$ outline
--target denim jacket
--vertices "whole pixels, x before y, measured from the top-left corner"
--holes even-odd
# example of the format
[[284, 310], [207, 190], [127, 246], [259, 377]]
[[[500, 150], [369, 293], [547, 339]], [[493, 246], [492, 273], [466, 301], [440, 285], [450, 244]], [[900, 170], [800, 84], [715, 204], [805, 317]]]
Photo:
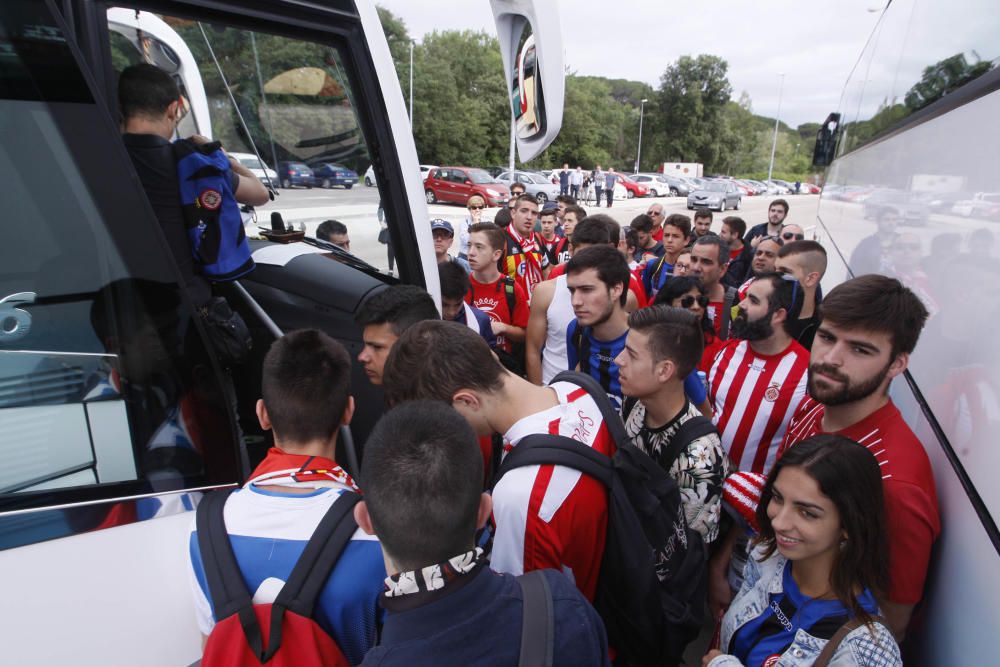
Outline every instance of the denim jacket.
[[[783, 575], [786, 559], [777, 552], [762, 562], [757, 561], [763, 554], [762, 547], [755, 548], [746, 563], [743, 585], [723, 619], [721, 633], [721, 649], [727, 650], [738, 629], [767, 610], [770, 602], [770, 595], [783, 592]], [[876, 623], [874, 637], [868, 626], [864, 625], [848, 633], [832, 656], [830, 667], [898, 667], [902, 665], [900, 651], [887, 627]], [[827, 642], [799, 628], [792, 643], [774, 667], [796, 667], [812, 665]], [[734, 655], [719, 655], [711, 661], [707, 667], [734, 667], [742, 664]]]

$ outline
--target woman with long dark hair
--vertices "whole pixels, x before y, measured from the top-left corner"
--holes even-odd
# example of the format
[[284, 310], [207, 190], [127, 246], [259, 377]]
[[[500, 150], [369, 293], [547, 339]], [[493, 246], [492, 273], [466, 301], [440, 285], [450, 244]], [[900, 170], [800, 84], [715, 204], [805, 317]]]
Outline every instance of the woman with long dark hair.
[[723, 618], [720, 651], [712, 651], [702, 660], [706, 667], [728, 667], [732, 665], [836, 665], [840, 667], [883, 667], [903, 664], [891, 632], [878, 615], [877, 597], [886, 589], [888, 583], [886, 529], [881, 471], [870, 450], [842, 436], [824, 434], [807, 439], [787, 451], [771, 470], [756, 511], [760, 531], [744, 573], [744, 584]]
[[707, 374], [710, 370], [716, 355], [724, 342], [716, 334], [712, 323], [707, 314], [708, 297], [699, 278], [692, 276], [672, 276], [659, 291], [654, 300], [654, 304], [661, 304], [688, 309], [699, 318], [704, 336], [704, 349], [701, 361], [696, 369]]

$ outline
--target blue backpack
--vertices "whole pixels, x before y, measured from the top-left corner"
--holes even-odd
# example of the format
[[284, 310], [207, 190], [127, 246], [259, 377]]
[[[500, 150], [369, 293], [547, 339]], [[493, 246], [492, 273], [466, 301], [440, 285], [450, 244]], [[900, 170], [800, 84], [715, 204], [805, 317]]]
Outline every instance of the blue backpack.
[[222, 150], [219, 141], [198, 145], [185, 139], [179, 139], [173, 145], [177, 166], [182, 208], [189, 240], [194, 259], [202, 274], [211, 281], [232, 281], [252, 271], [255, 267], [245, 234], [239, 206], [232, 185], [232, 175], [228, 159]]

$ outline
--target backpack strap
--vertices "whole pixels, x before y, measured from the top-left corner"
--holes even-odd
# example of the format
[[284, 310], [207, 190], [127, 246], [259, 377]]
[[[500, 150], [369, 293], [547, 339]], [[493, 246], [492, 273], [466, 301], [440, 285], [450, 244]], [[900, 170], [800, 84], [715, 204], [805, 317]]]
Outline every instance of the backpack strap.
[[505, 457], [493, 482], [494, 486], [509, 471], [516, 468], [537, 465], [558, 465], [574, 469], [601, 482], [607, 487], [611, 487], [614, 475], [612, 459], [588, 446], [565, 436], [553, 434], [532, 434], [521, 439]]
[[720, 340], [728, 340], [732, 306], [736, 300], [737, 294], [737, 289], [731, 286], [727, 286], [725, 290], [722, 312], [721, 315], [722, 319], [719, 336]]
[[553, 666], [554, 648], [554, 606], [551, 592], [544, 570], [536, 570], [517, 577], [517, 581], [522, 591], [523, 605], [519, 667], [549, 667]]
[[213, 492], [206, 495], [199, 504], [196, 513], [196, 524], [198, 543], [211, 601], [216, 619], [224, 619], [237, 612], [248, 643], [255, 655], [262, 656], [264, 652], [262, 635], [253, 608], [252, 596], [248, 591], [231, 545], [224, 521], [224, 505], [235, 488]]
[[684, 422], [673, 436], [663, 460], [663, 468], [668, 471], [683, 450], [695, 440], [713, 433], [718, 433], [715, 425], [708, 419], [701, 415], [696, 415]]
[[571, 344], [575, 353], [578, 364], [582, 367], [584, 366], [584, 358], [582, 354], [583, 350], [583, 326], [576, 320], [574, 320], [574, 329], [571, 338]]
[[289, 610], [301, 616], [311, 618], [318, 598], [341, 554], [353, 536], [358, 527], [353, 515], [354, 506], [361, 500], [361, 495], [350, 491], [343, 491], [325, 514], [307, 544], [272, 606], [270, 636], [267, 650], [262, 660], [265, 664], [280, 648], [284, 612]]
[[508, 275], [504, 275], [502, 279], [509, 316], [513, 322], [516, 305], [516, 301], [515, 280]]
[[569, 370], [561, 372], [554, 377], [550, 383], [561, 382], [569, 382], [585, 389], [597, 405], [608, 428], [617, 446], [621, 446], [629, 441], [621, 416], [611, 403], [604, 388], [593, 378], [588, 375], [575, 371]]
[[[866, 624], [856, 617], [844, 623], [824, 646], [814, 662], [812, 667], [828, 667], [837, 649], [849, 633]], [[879, 616], [873, 617], [873, 622], [886, 626], [885, 619]]]

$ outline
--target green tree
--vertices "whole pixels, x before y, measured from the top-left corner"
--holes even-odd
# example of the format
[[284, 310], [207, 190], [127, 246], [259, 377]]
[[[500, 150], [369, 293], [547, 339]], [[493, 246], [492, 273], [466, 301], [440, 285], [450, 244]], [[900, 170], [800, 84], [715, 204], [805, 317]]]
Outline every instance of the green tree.
[[932, 65], [925, 68], [921, 80], [908, 91], [904, 99], [905, 105], [912, 111], [922, 108], [992, 69], [992, 63], [988, 61], [982, 61], [970, 64], [963, 53], [959, 53], [947, 58], [943, 59]]

